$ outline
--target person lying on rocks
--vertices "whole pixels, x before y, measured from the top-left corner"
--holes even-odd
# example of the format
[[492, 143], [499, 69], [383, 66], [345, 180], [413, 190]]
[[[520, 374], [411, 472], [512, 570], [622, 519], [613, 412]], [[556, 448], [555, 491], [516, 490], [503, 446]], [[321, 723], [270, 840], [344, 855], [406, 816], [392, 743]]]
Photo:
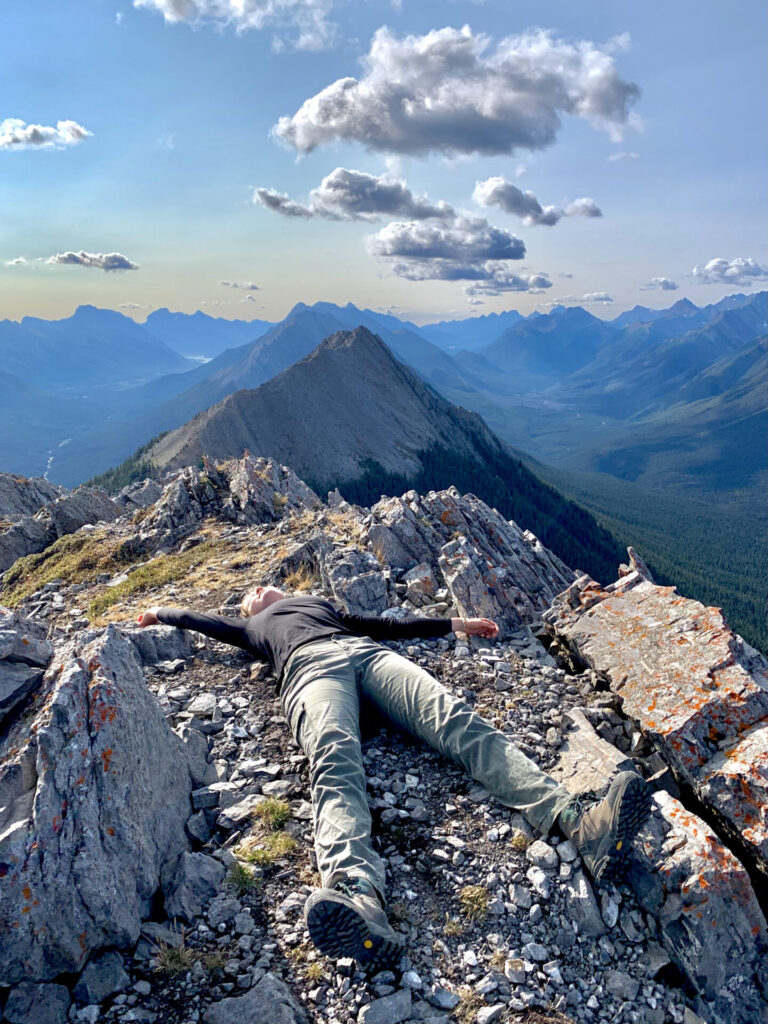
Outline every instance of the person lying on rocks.
[[575, 845], [587, 869], [597, 881], [617, 866], [649, 809], [649, 796], [643, 779], [632, 771], [616, 775], [604, 799], [589, 804], [576, 798], [543, 771], [508, 739], [423, 669], [375, 641], [442, 636], [452, 631], [490, 639], [498, 634], [498, 625], [489, 619], [361, 616], [338, 611], [327, 600], [312, 596], [292, 596], [268, 585], [251, 590], [242, 600], [242, 619], [158, 606], [138, 616], [140, 627], [161, 623], [196, 630], [270, 663], [277, 677], [282, 708], [293, 735], [308, 758], [317, 860], [322, 883], [306, 900], [305, 917], [310, 937], [319, 950], [332, 957], [353, 956], [363, 969], [375, 972], [396, 963], [403, 951], [402, 938], [389, 927], [385, 911], [385, 867], [373, 846], [360, 739], [360, 701], [374, 705], [390, 722], [455, 760], [494, 797], [522, 812], [531, 825], [545, 834], [557, 826]]

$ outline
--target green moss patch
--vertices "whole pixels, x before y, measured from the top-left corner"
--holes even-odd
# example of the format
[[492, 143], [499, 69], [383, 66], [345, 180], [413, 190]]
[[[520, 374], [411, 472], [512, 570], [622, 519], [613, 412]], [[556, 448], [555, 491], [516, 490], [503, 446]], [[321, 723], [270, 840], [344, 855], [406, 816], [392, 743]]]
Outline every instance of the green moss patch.
[[87, 531], [61, 537], [41, 553], [26, 556], [16, 561], [3, 577], [3, 599], [6, 604], [14, 606], [49, 582], [61, 578], [68, 584], [82, 582], [102, 572], [114, 572], [119, 563], [116, 557], [117, 542], [108, 537], [104, 531]]

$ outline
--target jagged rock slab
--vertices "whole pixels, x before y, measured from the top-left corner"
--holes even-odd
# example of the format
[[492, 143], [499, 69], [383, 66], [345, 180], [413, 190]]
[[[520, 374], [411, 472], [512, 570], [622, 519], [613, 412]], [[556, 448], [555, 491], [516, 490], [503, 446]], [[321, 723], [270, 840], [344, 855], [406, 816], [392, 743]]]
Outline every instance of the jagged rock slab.
[[[662, 939], [670, 956], [690, 980], [711, 1024], [742, 1024], [743, 1020], [768, 1021], [768, 978], [762, 965], [768, 948], [768, 927], [745, 868], [701, 819], [685, 809], [677, 799], [663, 791], [654, 794], [651, 815], [633, 842], [628, 879], [641, 905], [659, 921]], [[605, 789], [614, 773], [627, 767], [625, 756], [597, 734], [584, 715], [575, 709], [566, 715], [572, 725], [552, 775], [574, 792]], [[738, 1016], [748, 1006], [753, 1015]]]
[[714, 811], [735, 841], [746, 844], [760, 866], [768, 873], [768, 661], [731, 631], [719, 610], [679, 596], [673, 587], [656, 586], [636, 570], [605, 589], [585, 575], [559, 596], [544, 617], [549, 629], [572, 648], [586, 663], [607, 677], [612, 690], [622, 697], [624, 713], [636, 721], [680, 779], [693, 787], [699, 798]]
[[0, 535], [0, 573], [9, 568], [20, 558], [43, 551], [47, 547], [56, 539], [55, 529], [50, 522], [44, 522], [29, 516], [25, 516], [14, 523]]
[[205, 1012], [203, 1018], [204, 1024], [242, 1024], [259, 1021], [270, 1024], [309, 1024], [309, 1016], [304, 1008], [295, 1000], [287, 986], [281, 980], [271, 973], [267, 973], [246, 995], [227, 998], [210, 1006]]
[[20, 517], [33, 515], [43, 506], [67, 493], [65, 488], [51, 483], [43, 478], [27, 478], [17, 474], [1, 472], [0, 477], [0, 519], [8, 518], [13, 519]]
[[0, 988], [25, 979], [39, 981], [79, 970], [93, 949], [131, 944], [138, 938], [142, 919], [148, 916], [162, 871], [187, 849], [184, 826], [190, 811], [190, 778], [180, 740], [171, 730], [145, 684], [134, 646], [112, 625], [79, 656], [68, 655], [49, 668], [37, 699], [27, 716], [15, 722], [0, 749], [0, 876]]
[[333, 549], [320, 556], [320, 570], [324, 585], [329, 589], [350, 614], [380, 614], [388, 608], [388, 592], [381, 565], [371, 553], [358, 551], [354, 546], [341, 549]]
[[38, 686], [43, 677], [44, 670], [53, 656], [53, 647], [45, 638], [45, 629], [38, 624], [0, 605], [0, 722]]
[[186, 467], [165, 488], [140, 525], [140, 532], [121, 545], [121, 556], [138, 558], [161, 549], [171, 549], [200, 528], [205, 519], [216, 516], [220, 519], [251, 524], [278, 521], [287, 511], [320, 507], [320, 498], [289, 469], [271, 459], [255, 458], [246, 450], [242, 459], [216, 464], [204, 457], [202, 471], [196, 467]]
[[372, 520], [365, 533], [365, 540], [381, 562], [402, 568], [412, 568], [420, 564], [435, 567], [436, 558], [453, 602], [462, 615], [492, 617], [506, 631], [537, 623], [541, 614], [561, 590], [573, 582], [575, 574], [528, 531], [524, 531], [471, 494], [461, 496], [454, 487], [421, 497], [413, 490], [400, 497], [383, 499], [372, 507]]
[[768, 973], [765, 968], [768, 951], [768, 927], [744, 867], [703, 821], [688, 811], [671, 795], [663, 791], [654, 794], [654, 811], [634, 844], [630, 880], [640, 904], [658, 919], [664, 944], [672, 959], [681, 967], [699, 994], [695, 1009], [712, 1024], [742, 1024], [746, 1021], [768, 1022]]
[[39, 513], [39, 518], [52, 522], [57, 538], [72, 533], [84, 526], [104, 522], [110, 522], [123, 514], [123, 510], [104, 490], [81, 487], [71, 493], [57, 499], [48, 505]]
[[273, 521], [280, 518], [286, 509], [302, 510], [321, 507], [321, 500], [292, 470], [270, 458], [256, 457], [246, 450], [241, 460], [234, 460], [225, 464], [229, 475], [228, 483], [232, 506], [241, 513], [247, 522], [256, 523]]
[[564, 740], [558, 751], [558, 763], [551, 773], [566, 789], [575, 794], [587, 791], [599, 792], [604, 789], [614, 775], [621, 771], [634, 770], [634, 762], [610, 743], [600, 737], [581, 711], [574, 709], [563, 714]]

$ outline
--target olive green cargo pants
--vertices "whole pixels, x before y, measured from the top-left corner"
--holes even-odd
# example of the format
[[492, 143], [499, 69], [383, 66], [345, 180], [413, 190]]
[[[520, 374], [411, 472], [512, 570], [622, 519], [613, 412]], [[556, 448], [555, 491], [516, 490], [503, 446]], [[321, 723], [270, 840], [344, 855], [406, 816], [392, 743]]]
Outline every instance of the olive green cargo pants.
[[390, 722], [463, 765], [467, 772], [501, 802], [519, 809], [533, 826], [546, 833], [553, 825], [556, 817], [570, 799], [570, 794], [515, 747], [513, 743], [420, 667], [368, 638], [342, 635], [301, 646], [290, 657], [284, 669], [281, 702], [293, 735], [309, 759], [316, 853], [323, 886], [332, 886], [344, 873], [366, 879], [384, 896], [384, 865], [371, 844], [371, 818], [367, 799], [360, 738], [360, 698], [369, 700]]

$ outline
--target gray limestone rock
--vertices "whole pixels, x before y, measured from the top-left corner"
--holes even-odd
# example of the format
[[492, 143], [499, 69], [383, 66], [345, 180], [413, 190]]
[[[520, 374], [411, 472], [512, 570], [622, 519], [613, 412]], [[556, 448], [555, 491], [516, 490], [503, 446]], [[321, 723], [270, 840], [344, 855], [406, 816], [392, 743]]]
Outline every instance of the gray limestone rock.
[[154, 665], [159, 662], [190, 658], [194, 653], [190, 632], [173, 626], [159, 625], [144, 628], [129, 628], [125, 630], [126, 634], [137, 649], [140, 659], [144, 665]]
[[102, 1002], [110, 996], [128, 988], [130, 984], [130, 977], [125, 971], [121, 955], [116, 951], [107, 951], [100, 956], [90, 961], [81, 975], [73, 991], [73, 995], [78, 1002], [89, 1004], [97, 1004]]
[[208, 1007], [203, 1016], [204, 1024], [245, 1024], [252, 1021], [273, 1024], [309, 1024], [310, 1019], [307, 1013], [293, 997], [287, 986], [272, 973], [268, 973], [248, 992], [242, 996], [226, 998]]
[[4, 874], [0, 895], [0, 985], [10, 985], [23, 978], [43, 980], [80, 969], [93, 949], [131, 944], [137, 939], [142, 918], [148, 916], [163, 868], [188, 847], [183, 827], [189, 814], [190, 779], [181, 745], [146, 687], [134, 646], [112, 625], [77, 657], [68, 656], [50, 668], [43, 682], [45, 697], [24, 720], [17, 721], [0, 746], [0, 789], [5, 797], [0, 814], [0, 859]]
[[575, 574], [528, 531], [524, 531], [471, 494], [461, 496], [455, 487], [421, 496], [412, 490], [398, 498], [385, 498], [372, 507], [372, 518], [364, 536], [369, 546], [385, 564], [411, 568], [421, 563], [434, 567], [437, 561], [444, 577], [452, 602], [463, 616], [488, 616], [497, 620], [504, 631], [513, 631], [525, 624], [537, 623], [541, 613], [559, 593], [574, 580]]
[[165, 900], [165, 912], [169, 918], [190, 921], [201, 914], [204, 908], [216, 894], [224, 879], [225, 869], [219, 861], [205, 854], [184, 852], [181, 856], [167, 883], [163, 885]]
[[1, 472], [0, 477], [0, 517], [14, 519], [21, 517], [34, 515], [41, 507], [55, 500], [67, 492], [65, 488], [51, 483], [43, 478], [28, 478], [12, 473]]
[[161, 497], [163, 488], [157, 481], [148, 478], [142, 481], [135, 481], [122, 489], [114, 498], [115, 502], [125, 510], [131, 511], [140, 508], [146, 508], [155, 503]]
[[334, 549], [321, 555], [320, 566], [324, 584], [350, 614], [380, 614], [388, 607], [388, 595], [386, 581], [382, 572], [382, 566], [374, 556], [368, 552], [362, 552], [356, 548], [349, 547], [341, 549]]
[[66, 1024], [71, 1001], [68, 989], [61, 984], [36, 984], [29, 982], [22, 982], [11, 991], [5, 1007], [3, 1020], [10, 1024]]
[[111, 521], [119, 517], [123, 512], [122, 508], [110, 498], [105, 490], [81, 487], [71, 493], [57, 499], [48, 505], [40, 517], [52, 522], [57, 537], [73, 533], [85, 525]]
[[566, 897], [569, 915], [578, 923], [580, 930], [593, 937], [597, 937], [605, 932], [605, 926], [591, 886], [583, 871], [576, 871], [573, 876], [565, 881]]
[[406, 988], [374, 1000], [362, 1008], [358, 1017], [359, 1024], [399, 1024], [410, 1019], [412, 1010], [412, 998], [410, 990]]
[[606, 990], [612, 995], [619, 999], [632, 1002], [636, 999], [640, 988], [640, 983], [634, 978], [624, 972], [616, 970], [608, 970], [606, 978]]
[[43, 522], [30, 516], [25, 516], [0, 533], [0, 572], [7, 570], [20, 558], [43, 551], [56, 539], [55, 527], [49, 522]]

